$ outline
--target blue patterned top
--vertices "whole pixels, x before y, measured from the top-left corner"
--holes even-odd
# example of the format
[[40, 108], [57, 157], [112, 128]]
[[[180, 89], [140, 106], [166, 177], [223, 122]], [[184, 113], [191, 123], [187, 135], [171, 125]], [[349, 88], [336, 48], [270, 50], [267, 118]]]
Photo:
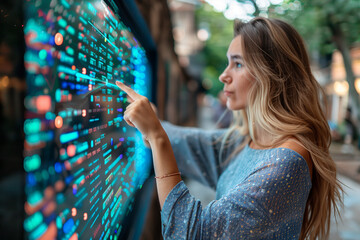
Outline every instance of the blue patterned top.
[[170, 139], [179, 168], [183, 175], [197, 180], [211, 187], [216, 189], [216, 199], [203, 208], [200, 201], [191, 196], [183, 181], [177, 184], [167, 196], [161, 214], [163, 235], [164, 239], [288, 239], [299, 239], [307, 199], [312, 185], [309, 170], [306, 162], [303, 157], [293, 150], [286, 148], [277, 148], [261, 150], [253, 149], [246, 145], [244, 149], [234, 157], [228, 165], [224, 166], [220, 164], [221, 159], [225, 159], [242, 140], [238, 141], [225, 149], [220, 156], [220, 150], [221, 142], [219, 138], [226, 130], [203, 130], [195, 128], [178, 127], [163, 121], [163, 126]]

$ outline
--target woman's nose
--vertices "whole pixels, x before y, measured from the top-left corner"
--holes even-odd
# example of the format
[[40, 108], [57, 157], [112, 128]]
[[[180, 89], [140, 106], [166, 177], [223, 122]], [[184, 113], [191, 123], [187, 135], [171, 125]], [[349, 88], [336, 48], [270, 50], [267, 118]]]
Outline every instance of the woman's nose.
[[223, 83], [225, 83], [229, 84], [231, 82], [231, 78], [227, 72], [226, 69], [225, 69], [223, 73], [219, 76], [219, 80]]

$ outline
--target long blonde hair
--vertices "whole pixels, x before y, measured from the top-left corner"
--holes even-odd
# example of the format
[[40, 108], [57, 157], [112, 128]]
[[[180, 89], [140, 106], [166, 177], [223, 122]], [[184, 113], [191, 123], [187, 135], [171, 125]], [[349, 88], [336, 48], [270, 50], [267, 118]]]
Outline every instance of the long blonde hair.
[[[307, 53], [302, 38], [292, 26], [280, 20], [257, 17], [247, 23], [235, 22], [234, 35], [242, 37], [242, 50], [244, 62], [256, 81], [248, 94], [248, 105], [246, 109], [234, 112], [234, 122], [229, 131], [227, 137], [237, 132], [246, 137], [244, 143], [236, 149], [231, 156], [239, 152], [251, 138], [256, 144], [265, 147], [279, 146], [291, 137], [295, 137], [305, 148], [310, 154], [313, 164], [312, 188], [307, 201], [301, 231], [300, 239], [326, 239], [329, 235], [331, 212], [335, 212], [335, 216], [339, 216], [339, 209], [338, 204], [342, 204], [342, 187], [336, 176], [336, 166], [329, 153], [331, 138], [329, 127], [321, 106], [321, 96], [325, 96], [321, 87], [312, 74]], [[257, 129], [261, 129], [273, 136], [271, 141], [265, 145], [257, 141], [256, 134]]]

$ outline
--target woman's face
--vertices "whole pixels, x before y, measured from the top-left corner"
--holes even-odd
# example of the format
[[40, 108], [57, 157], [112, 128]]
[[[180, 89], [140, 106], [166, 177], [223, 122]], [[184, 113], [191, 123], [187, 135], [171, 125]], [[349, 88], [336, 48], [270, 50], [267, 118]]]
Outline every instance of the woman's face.
[[255, 81], [253, 77], [249, 72], [246, 64], [243, 59], [242, 48], [241, 50], [242, 39], [240, 35], [234, 38], [230, 44], [227, 54], [228, 61], [228, 65], [224, 71], [219, 78], [222, 83], [224, 83], [224, 93], [227, 98], [226, 104], [228, 109], [233, 110], [238, 110], [246, 108], [248, 103], [247, 99], [249, 90]]

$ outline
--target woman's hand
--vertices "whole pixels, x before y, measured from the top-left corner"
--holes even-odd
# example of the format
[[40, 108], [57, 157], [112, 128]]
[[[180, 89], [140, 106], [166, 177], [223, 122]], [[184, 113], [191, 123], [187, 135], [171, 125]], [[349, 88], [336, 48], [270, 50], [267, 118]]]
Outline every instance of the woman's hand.
[[[157, 189], [161, 208], [163, 207], [166, 197], [170, 192], [181, 180], [181, 178], [170, 142], [167, 135], [161, 125], [148, 99], [145, 97], [138, 94], [133, 90], [122, 83], [116, 80], [116, 85], [122, 90], [128, 94], [128, 98], [131, 103], [126, 109], [124, 113], [124, 119], [129, 125], [137, 128], [142, 133], [144, 138], [149, 142], [152, 150], [154, 170], [155, 170], [155, 176], [159, 176], [161, 178], [157, 178]], [[167, 180], [162, 180], [165, 176]]]
[[149, 142], [165, 133], [155, 112], [153, 107], [150, 102], [146, 97], [141, 95], [137, 93], [132, 89], [124, 84], [116, 80], [116, 85], [122, 90], [127, 93], [130, 103], [126, 109], [124, 113], [124, 119], [130, 126], [135, 127], [141, 132], [145, 140]]

